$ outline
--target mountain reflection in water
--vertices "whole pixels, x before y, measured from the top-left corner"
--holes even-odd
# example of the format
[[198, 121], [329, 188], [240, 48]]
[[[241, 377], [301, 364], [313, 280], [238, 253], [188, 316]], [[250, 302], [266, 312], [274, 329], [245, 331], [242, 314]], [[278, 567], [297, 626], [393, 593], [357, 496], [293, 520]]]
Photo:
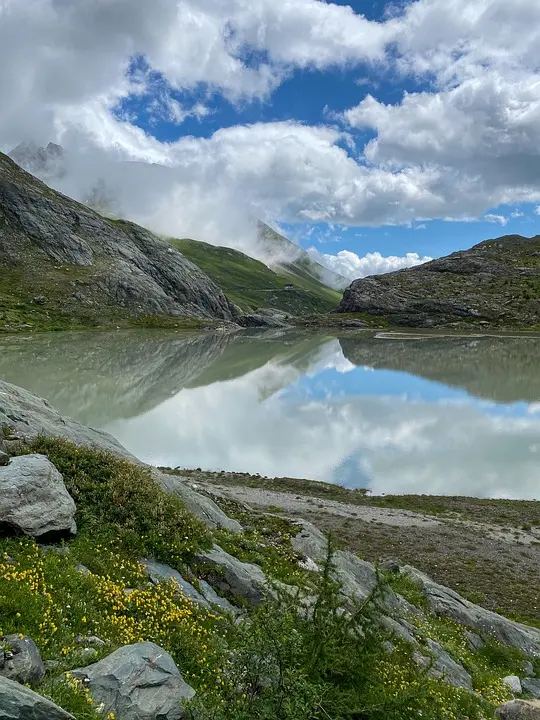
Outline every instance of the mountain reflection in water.
[[257, 473], [269, 476], [305, 477], [357, 487], [368, 487], [375, 493], [467, 494], [485, 497], [540, 498], [540, 338], [452, 338], [384, 339], [369, 335], [339, 338], [285, 331], [248, 334], [206, 333], [183, 334], [157, 331], [124, 331], [112, 333], [73, 333], [1, 338], [0, 343], [0, 377], [48, 399], [61, 413], [112, 433], [135, 455], [154, 464]]

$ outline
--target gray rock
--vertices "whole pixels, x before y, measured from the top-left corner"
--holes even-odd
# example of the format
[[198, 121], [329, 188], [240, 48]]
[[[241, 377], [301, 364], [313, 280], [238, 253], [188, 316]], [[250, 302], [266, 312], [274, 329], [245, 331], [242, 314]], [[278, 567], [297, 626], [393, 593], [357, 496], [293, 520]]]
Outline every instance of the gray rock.
[[85, 566], [79, 563], [75, 566], [75, 570], [81, 574], [85, 576], [91, 575], [91, 571]]
[[239, 609], [230, 603], [227, 599], [220, 596], [209, 583], [204, 580], [199, 580], [199, 582], [203, 596], [210, 604], [218, 607], [222, 610], [236, 615], [239, 611]]
[[269, 591], [267, 578], [259, 566], [242, 562], [223, 550], [215, 544], [212, 550], [196, 554], [195, 560], [213, 587], [235, 598], [241, 599], [251, 607], [260, 604]]
[[10, 461], [10, 456], [6, 453], [0, 450], [0, 466], [5, 466], [9, 465]]
[[485, 645], [485, 644], [481, 637], [475, 633], [469, 630], [465, 630], [464, 634], [470, 649], [476, 651], [482, 649]]
[[195, 691], [184, 681], [171, 656], [163, 649], [150, 641], [122, 647], [102, 660], [90, 666], [73, 670], [71, 674], [86, 683], [96, 705], [105, 717], [113, 711], [118, 720], [177, 720], [185, 716], [183, 705], [195, 695]]
[[19, 635], [9, 635], [3, 637], [0, 641], [0, 675], [22, 684], [39, 682], [44, 677], [46, 670], [38, 649], [36, 645], [32, 639], [26, 636], [20, 638]]
[[414, 635], [415, 631], [413, 626], [403, 619], [397, 620], [394, 618], [382, 615], [379, 621], [382, 627], [393, 634], [395, 636], [413, 645], [418, 644]]
[[521, 680], [522, 690], [535, 698], [540, 698], [540, 679], [534, 678], [525, 678]]
[[155, 584], [164, 581], [174, 581], [178, 586], [183, 596], [203, 607], [208, 607], [209, 605], [203, 595], [196, 590], [195, 587], [185, 580], [178, 571], [164, 564], [153, 560], [146, 559], [139, 561], [146, 569], [151, 580]]
[[0, 676], [0, 719], [5, 720], [75, 720], [73, 716], [48, 700], [22, 685], [7, 678]]
[[30, 440], [39, 435], [64, 438], [78, 445], [91, 446], [110, 451], [122, 456], [133, 458], [114, 438], [106, 433], [88, 428], [71, 419], [62, 417], [58, 412], [51, 407], [47, 401], [23, 389], [0, 380], [0, 426], [9, 427], [24, 440]]
[[98, 637], [90, 635], [90, 636], [77, 635], [76, 640], [77, 644], [81, 645], [85, 645], [99, 647], [104, 647], [107, 643]]
[[536, 701], [514, 700], [504, 704], [496, 709], [494, 717], [500, 720], [540, 720], [540, 702]]
[[502, 680], [503, 684], [511, 690], [515, 694], [522, 694], [522, 685], [519, 677], [514, 675], [510, 675], [503, 678]]
[[51, 462], [44, 455], [23, 455], [12, 459], [11, 463], [6, 467], [0, 468], [0, 523], [16, 529], [36, 538], [52, 535], [65, 535], [76, 531], [74, 520], [76, 508], [73, 500], [67, 491], [61, 475]]
[[228, 517], [216, 504], [213, 500], [195, 491], [189, 486], [190, 480], [179, 476], [165, 474], [154, 470], [153, 475], [164, 490], [179, 497], [184, 503], [189, 511], [204, 522], [208, 526], [212, 528], [222, 528], [236, 532], [242, 532], [242, 527], [239, 522]]
[[343, 595], [358, 603], [364, 602], [373, 592], [377, 584], [377, 576], [373, 566], [369, 563], [361, 560], [352, 552], [344, 551], [336, 551], [332, 558], [335, 569], [333, 575], [336, 581], [340, 583], [342, 587], [341, 591]]
[[428, 673], [432, 677], [436, 679], [441, 679], [454, 687], [464, 689], [469, 691], [473, 690], [472, 678], [462, 665], [456, 662], [442, 646], [429, 638], [426, 643], [434, 658], [434, 662]]
[[478, 633], [483, 637], [487, 636], [493, 638], [502, 644], [517, 648], [530, 657], [538, 657], [540, 653], [540, 630], [526, 625], [509, 620], [493, 612], [487, 610], [467, 600], [454, 591], [438, 584], [428, 577], [414, 568], [408, 566], [401, 569], [406, 573], [422, 587], [426, 595], [431, 611], [437, 615], [451, 618], [456, 622]]
[[381, 571], [386, 572], [392, 574], [400, 574], [400, 565], [398, 561], [394, 559], [387, 559], [380, 563], [379, 567]]
[[523, 664], [523, 670], [526, 677], [533, 677], [535, 674], [534, 666], [533, 666], [532, 662], [528, 661], [524, 661]]
[[311, 523], [307, 521], [294, 519], [294, 522], [300, 523], [302, 527], [296, 536], [291, 539], [292, 548], [298, 553], [316, 562], [323, 562], [326, 560], [328, 551], [328, 541], [325, 535], [316, 527]]

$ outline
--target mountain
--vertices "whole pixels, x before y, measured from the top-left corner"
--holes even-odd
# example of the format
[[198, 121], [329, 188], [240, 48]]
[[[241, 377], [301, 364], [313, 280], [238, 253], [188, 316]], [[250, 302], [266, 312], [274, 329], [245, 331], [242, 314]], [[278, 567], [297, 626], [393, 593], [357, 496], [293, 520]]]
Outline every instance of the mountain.
[[258, 222], [258, 238], [265, 257], [269, 258], [268, 265], [278, 271], [282, 270], [298, 277], [308, 280], [314, 279], [332, 288], [342, 291], [347, 286], [347, 280], [342, 276], [330, 270], [319, 263], [311, 259], [308, 253], [300, 247], [262, 222]]
[[420, 327], [463, 327], [480, 326], [500, 328], [540, 329], [540, 236], [528, 238], [517, 235], [510, 235], [482, 242], [469, 250], [458, 252], [416, 267], [354, 281], [345, 291], [338, 312], [345, 313], [360, 313], [366, 317], [377, 316], [386, 325]]
[[133, 223], [107, 219], [85, 206], [53, 190], [23, 169], [6, 155], [0, 153], [0, 329], [12, 329], [20, 327], [53, 328], [171, 321], [177, 325], [184, 318], [232, 320], [238, 315], [234, 306], [204, 272], [166, 242]]
[[273, 270], [260, 261], [234, 249], [216, 246], [189, 239], [175, 239], [170, 241], [182, 254], [202, 269], [226, 294], [235, 303], [242, 309], [247, 312], [270, 307], [292, 315], [302, 315], [327, 312], [336, 306], [342, 296], [308, 273], [302, 273], [292, 265], [275, 265]]
[[40, 147], [34, 143], [26, 142], [22, 142], [8, 154], [15, 162], [29, 172], [43, 178], [47, 177], [52, 178], [61, 176], [64, 172], [64, 150], [61, 146], [51, 142], [45, 147]]

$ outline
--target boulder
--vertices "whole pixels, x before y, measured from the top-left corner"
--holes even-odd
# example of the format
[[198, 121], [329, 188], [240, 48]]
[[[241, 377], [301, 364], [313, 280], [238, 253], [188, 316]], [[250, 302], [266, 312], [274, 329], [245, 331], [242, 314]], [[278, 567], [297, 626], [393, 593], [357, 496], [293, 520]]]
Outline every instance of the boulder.
[[524, 692], [525, 692], [536, 698], [540, 699], [540, 679], [534, 678], [525, 678], [521, 680], [521, 684]]
[[5, 452], [4, 448], [4, 444], [0, 441], [0, 467], [7, 466], [10, 462], [10, 456]]
[[171, 656], [163, 649], [151, 642], [144, 642], [122, 647], [100, 661], [87, 667], [74, 670], [70, 674], [83, 681], [89, 689], [96, 706], [105, 717], [112, 712], [118, 720], [177, 720], [184, 717], [184, 704], [195, 696], [195, 692], [183, 679]]
[[459, 624], [474, 631], [483, 637], [488, 636], [505, 645], [517, 648], [527, 656], [536, 657], [540, 656], [540, 630], [508, 619], [468, 601], [456, 592], [437, 583], [414, 568], [406, 566], [401, 570], [418, 583], [424, 591], [431, 611], [436, 615], [450, 618]]
[[63, 417], [45, 400], [19, 387], [0, 380], [0, 428], [7, 427], [24, 440], [29, 440], [39, 435], [64, 438], [78, 445], [92, 446], [112, 452], [118, 455], [134, 459], [112, 436], [107, 433], [86, 427], [72, 419]]
[[189, 511], [204, 522], [209, 528], [221, 528], [233, 531], [238, 533], [242, 532], [242, 527], [239, 522], [228, 517], [217, 505], [214, 501], [192, 489], [189, 485], [190, 479], [179, 476], [166, 474], [153, 470], [153, 476], [165, 491], [175, 495], [183, 501]]
[[178, 585], [182, 595], [194, 602], [204, 607], [209, 607], [209, 604], [201, 593], [196, 590], [195, 587], [185, 580], [180, 573], [165, 564], [160, 563], [154, 560], [145, 559], [140, 561], [145, 568], [151, 580], [155, 584], [165, 581], [173, 581]]
[[519, 677], [514, 675], [510, 675], [503, 678], [502, 683], [507, 687], [515, 694], [522, 694], [522, 685]]
[[495, 710], [495, 718], [502, 720], [540, 720], [540, 702], [536, 701], [513, 700], [502, 705]]
[[22, 685], [7, 678], [0, 676], [0, 717], [4, 720], [75, 720], [73, 716], [50, 701]]
[[77, 532], [74, 520], [76, 507], [64, 484], [62, 476], [51, 462], [44, 455], [23, 455], [12, 459], [8, 467], [0, 467], [0, 524], [17, 530], [36, 538], [64, 535]]
[[213, 587], [235, 598], [242, 599], [247, 605], [254, 606], [260, 604], [269, 591], [267, 578], [259, 566], [249, 563], [242, 562], [228, 553], [215, 544], [211, 551], [197, 553], [194, 559]]
[[9, 635], [0, 639], [0, 675], [23, 684], [39, 682], [44, 676], [46, 671], [37, 646], [31, 638], [25, 636], [13, 635]]

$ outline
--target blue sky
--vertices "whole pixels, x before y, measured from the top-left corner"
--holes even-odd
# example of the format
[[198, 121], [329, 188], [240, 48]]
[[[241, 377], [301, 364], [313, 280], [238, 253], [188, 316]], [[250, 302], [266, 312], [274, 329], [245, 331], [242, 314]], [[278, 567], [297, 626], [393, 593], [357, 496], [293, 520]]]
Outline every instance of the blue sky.
[[[536, 0], [519, 0], [511, 5], [504, 0], [362, 0], [323, 2], [316, 0], [157, 0], [153, 5], [133, 7], [124, 0], [84, 4], [66, 0], [71, 12], [65, 14], [54, 0], [7, 0], [0, 10], [0, 92], [13, 100], [0, 117], [0, 149], [8, 150], [23, 140], [58, 141], [71, 153], [70, 168], [58, 188], [83, 200], [97, 182], [105, 182], [117, 211], [160, 232], [235, 246], [255, 253], [251, 222], [257, 217], [280, 228], [305, 248], [313, 247], [327, 266], [351, 277], [395, 268], [468, 247], [484, 239], [514, 233], [533, 235], [540, 232], [540, 24], [540, 6]], [[137, 161], [137, 172], [127, 172], [117, 160]], [[165, 167], [159, 177], [149, 165]]]

